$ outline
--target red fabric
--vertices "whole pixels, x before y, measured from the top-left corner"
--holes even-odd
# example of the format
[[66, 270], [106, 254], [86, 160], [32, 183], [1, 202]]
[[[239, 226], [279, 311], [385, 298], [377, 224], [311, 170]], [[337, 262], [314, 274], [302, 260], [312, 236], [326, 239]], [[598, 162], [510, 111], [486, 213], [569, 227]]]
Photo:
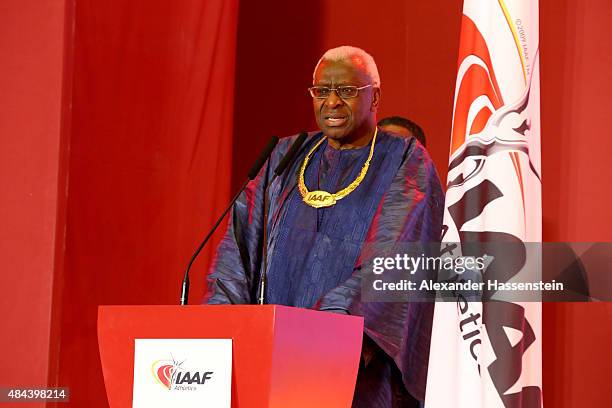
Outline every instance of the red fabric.
[[[561, 2], [546, 0], [540, 2], [542, 158], [543, 214], [543, 240], [577, 242], [612, 241], [612, 213], [609, 208], [612, 201], [612, 190], [608, 187], [611, 176], [610, 157], [611, 150], [609, 97], [612, 92], [612, 82], [609, 74], [612, 69], [612, 55], [604, 50], [611, 50], [610, 22], [612, 18], [612, 3], [604, 0], [585, 2], [574, 0]], [[610, 406], [609, 379], [609, 364], [602, 363], [612, 361], [612, 350], [608, 342], [612, 335], [612, 303], [548, 303], [543, 305], [543, 380], [544, 406], [559, 408], [588, 407]]]
[[[49, 377], [53, 382], [57, 344], [54, 298], [55, 281], [61, 274], [66, 178], [65, 167], [61, 160], [68, 146], [62, 134], [62, 78], [66, 68], [64, 62], [64, 0], [3, 0], [0, 5], [0, 138], [0, 291], [0, 351], [0, 385], [8, 386], [45, 385]], [[13, 404], [24, 408], [44, 406], [42, 402]]]
[[[72, 387], [71, 405], [77, 407], [105, 407], [106, 402], [96, 340], [96, 318], [98, 304], [178, 304], [182, 276], [186, 263], [205, 233], [219, 216], [230, 197], [232, 125], [237, 0], [175, 1], [158, 0], [136, 1], [110, 0], [106, 1], [78, 0], [75, 7], [74, 64], [65, 270], [59, 383]], [[202, 298], [204, 275], [216, 242], [211, 242], [192, 270], [191, 303], [199, 303]]]

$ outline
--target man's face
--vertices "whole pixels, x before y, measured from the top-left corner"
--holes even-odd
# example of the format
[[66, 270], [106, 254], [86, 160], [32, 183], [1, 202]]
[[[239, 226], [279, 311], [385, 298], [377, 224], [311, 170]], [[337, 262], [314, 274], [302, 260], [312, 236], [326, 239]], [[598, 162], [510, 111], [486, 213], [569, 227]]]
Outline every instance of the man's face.
[[[325, 99], [313, 99], [314, 112], [318, 126], [326, 136], [343, 144], [352, 142], [364, 136], [374, 128], [376, 121], [376, 110], [379, 102], [380, 92], [378, 88], [369, 87], [361, 90], [356, 97], [344, 99], [340, 98], [337, 92], [333, 92]], [[326, 86], [332, 88], [340, 86], [355, 86], [360, 87], [371, 84], [371, 80], [361, 65], [359, 60], [353, 62], [349, 61], [324, 61], [318, 67], [314, 77], [314, 86]]]

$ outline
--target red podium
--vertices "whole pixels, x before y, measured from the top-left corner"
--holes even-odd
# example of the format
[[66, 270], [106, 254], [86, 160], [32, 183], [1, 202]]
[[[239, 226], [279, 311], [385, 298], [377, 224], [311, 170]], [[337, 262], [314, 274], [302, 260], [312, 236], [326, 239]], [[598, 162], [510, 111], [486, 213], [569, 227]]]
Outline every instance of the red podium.
[[233, 338], [232, 393], [232, 408], [273, 407], [277, 408], [350, 407], [354, 390], [362, 343], [363, 319], [359, 317], [274, 305], [257, 306], [253, 305], [205, 305], [199, 306], [100, 306], [98, 313], [98, 337], [101, 361], [110, 408], [132, 408], [135, 338], [171, 338], [175, 339], [194, 338]]

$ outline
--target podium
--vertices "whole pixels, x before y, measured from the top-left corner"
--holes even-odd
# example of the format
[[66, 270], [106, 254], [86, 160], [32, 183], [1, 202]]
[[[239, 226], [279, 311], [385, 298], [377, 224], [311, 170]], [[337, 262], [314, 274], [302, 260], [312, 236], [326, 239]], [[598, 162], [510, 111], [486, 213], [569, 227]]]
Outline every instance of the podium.
[[353, 395], [360, 358], [363, 332], [363, 318], [332, 313], [274, 305], [195, 305], [191, 306], [100, 306], [98, 312], [98, 337], [100, 354], [106, 389], [110, 408], [132, 408], [135, 339], [157, 339], [161, 338], [182, 339], [233, 339], [232, 378], [232, 408], [297, 408], [350, 407]]

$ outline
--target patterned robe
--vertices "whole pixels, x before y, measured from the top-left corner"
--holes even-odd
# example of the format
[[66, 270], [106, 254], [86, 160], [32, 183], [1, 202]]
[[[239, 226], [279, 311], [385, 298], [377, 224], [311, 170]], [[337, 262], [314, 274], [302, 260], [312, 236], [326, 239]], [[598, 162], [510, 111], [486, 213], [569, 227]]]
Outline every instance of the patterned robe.
[[[273, 180], [268, 190], [269, 203], [268, 220], [268, 289], [266, 295], [267, 302], [363, 316], [365, 326], [363, 357], [358, 376], [353, 406], [374, 408], [409, 406], [406, 390], [416, 399], [424, 400], [433, 304], [427, 303], [361, 302], [361, 266], [367, 259], [363, 248], [367, 246], [369, 254], [375, 254], [401, 242], [438, 242], [440, 237], [444, 197], [435, 168], [425, 149], [413, 138], [407, 139], [379, 131], [370, 167], [362, 183], [350, 194], [331, 207], [315, 209], [304, 204], [297, 187], [297, 174], [305, 156], [322, 136], [321, 132], [310, 134], [293, 163], [282, 176]], [[208, 279], [209, 283], [205, 303], [256, 303], [262, 259], [264, 205], [264, 191], [276, 166], [294, 141], [295, 136], [280, 141], [267, 164], [249, 185], [234, 206], [226, 234], [219, 246]], [[312, 156], [305, 173], [305, 183], [310, 191], [317, 189], [336, 192], [345, 187], [356, 178], [369, 153], [369, 146], [348, 150], [335, 150], [324, 142]]]

